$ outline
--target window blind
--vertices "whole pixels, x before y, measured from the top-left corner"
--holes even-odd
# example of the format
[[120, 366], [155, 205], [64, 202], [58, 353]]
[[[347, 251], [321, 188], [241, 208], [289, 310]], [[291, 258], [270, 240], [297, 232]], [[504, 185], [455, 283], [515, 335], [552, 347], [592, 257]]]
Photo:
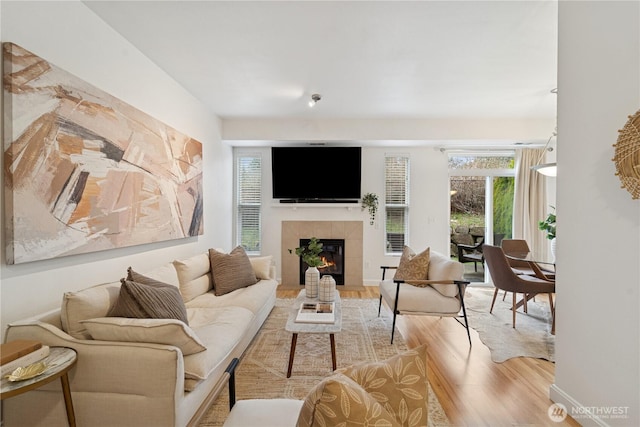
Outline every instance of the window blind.
[[236, 238], [237, 244], [241, 245], [247, 253], [260, 254], [261, 238], [261, 192], [262, 188], [261, 179], [262, 174], [261, 161], [261, 157], [255, 155], [238, 157], [237, 162], [237, 175], [236, 179], [237, 185], [237, 233]]
[[407, 225], [409, 202], [409, 158], [406, 156], [391, 156], [389, 155], [385, 157], [385, 213], [386, 253], [401, 253], [404, 246], [408, 242], [407, 235], [408, 228]]

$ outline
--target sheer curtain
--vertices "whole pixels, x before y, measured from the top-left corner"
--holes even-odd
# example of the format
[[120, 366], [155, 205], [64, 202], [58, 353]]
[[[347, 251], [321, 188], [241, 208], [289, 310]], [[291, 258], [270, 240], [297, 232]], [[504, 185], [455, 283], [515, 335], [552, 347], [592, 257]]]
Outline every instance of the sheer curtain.
[[550, 253], [549, 244], [544, 233], [538, 229], [538, 222], [546, 217], [546, 184], [545, 177], [541, 174], [531, 170], [531, 166], [535, 166], [545, 150], [540, 149], [517, 149], [515, 165], [516, 172], [514, 196], [513, 225], [513, 238], [526, 240], [531, 250], [538, 252], [548, 257]]

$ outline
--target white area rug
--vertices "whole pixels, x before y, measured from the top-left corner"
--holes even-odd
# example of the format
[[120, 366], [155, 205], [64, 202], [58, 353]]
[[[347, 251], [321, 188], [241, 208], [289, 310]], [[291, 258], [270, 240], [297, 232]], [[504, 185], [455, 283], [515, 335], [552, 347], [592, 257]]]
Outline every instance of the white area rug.
[[502, 300], [504, 292], [500, 290], [492, 314], [488, 313], [495, 288], [488, 288], [468, 287], [465, 296], [465, 303], [470, 327], [477, 331], [482, 342], [490, 349], [492, 360], [498, 364], [515, 357], [527, 357], [545, 359], [554, 362], [555, 342], [555, 336], [551, 334], [551, 316], [548, 302], [535, 302], [531, 300], [528, 303], [528, 313], [524, 313], [522, 308], [518, 309], [516, 317], [516, 328], [512, 328], [511, 293], [507, 294], [505, 301]]

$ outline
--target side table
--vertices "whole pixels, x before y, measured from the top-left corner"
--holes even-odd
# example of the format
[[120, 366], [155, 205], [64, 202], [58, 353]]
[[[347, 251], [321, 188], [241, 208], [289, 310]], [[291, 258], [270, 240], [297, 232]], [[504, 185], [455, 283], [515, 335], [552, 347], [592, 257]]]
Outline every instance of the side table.
[[12, 382], [5, 378], [1, 378], [0, 400], [16, 396], [21, 394], [38, 388], [59, 378], [61, 381], [67, 416], [68, 423], [70, 427], [75, 427], [75, 417], [70, 389], [68, 376], [67, 374], [75, 365], [77, 361], [77, 355], [74, 349], [63, 347], [51, 347], [49, 356], [42, 360], [49, 365], [48, 369], [42, 374], [30, 379]]

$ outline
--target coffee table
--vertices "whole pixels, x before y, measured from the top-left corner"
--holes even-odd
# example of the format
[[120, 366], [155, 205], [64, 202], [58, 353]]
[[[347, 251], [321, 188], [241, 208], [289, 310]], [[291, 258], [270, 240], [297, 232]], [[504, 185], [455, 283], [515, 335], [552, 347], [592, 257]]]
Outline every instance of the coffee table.
[[306, 302], [318, 302], [318, 298], [307, 298], [304, 289], [300, 291], [290, 310], [285, 330], [293, 333], [292, 337], [289, 362], [287, 373], [287, 379], [291, 376], [298, 334], [301, 333], [320, 333], [329, 334], [331, 347], [332, 363], [333, 370], [337, 369], [335, 346], [335, 338], [334, 334], [341, 331], [342, 323], [341, 299], [338, 291], [334, 291], [335, 297], [335, 322], [330, 324], [326, 323], [299, 323], [295, 321], [301, 303]]

